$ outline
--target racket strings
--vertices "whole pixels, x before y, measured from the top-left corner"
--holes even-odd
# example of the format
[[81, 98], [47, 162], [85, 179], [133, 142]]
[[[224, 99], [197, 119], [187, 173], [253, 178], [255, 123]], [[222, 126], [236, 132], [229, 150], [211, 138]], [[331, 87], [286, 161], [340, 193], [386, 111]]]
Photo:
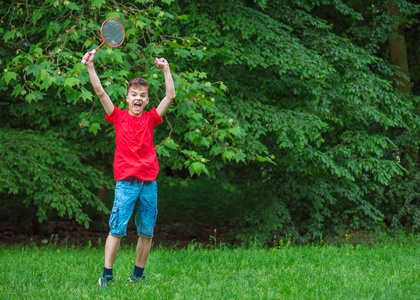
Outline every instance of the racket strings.
[[103, 38], [108, 45], [112, 47], [116, 47], [120, 45], [123, 42], [124, 38], [124, 30], [120, 23], [117, 21], [113, 20], [109, 20], [103, 25], [102, 30], [102, 34]]

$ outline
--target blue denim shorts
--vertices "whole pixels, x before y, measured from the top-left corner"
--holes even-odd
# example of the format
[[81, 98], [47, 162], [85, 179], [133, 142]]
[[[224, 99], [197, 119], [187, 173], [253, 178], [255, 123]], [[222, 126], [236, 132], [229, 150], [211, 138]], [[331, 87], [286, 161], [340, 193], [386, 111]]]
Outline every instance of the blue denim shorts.
[[152, 238], [158, 212], [157, 207], [157, 185], [156, 181], [150, 182], [145, 182], [134, 179], [129, 180], [118, 181], [116, 185], [114, 203], [109, 222], [110, 230], [109, 234], [118, 237], [126, 236], [127, 226], [130, 218], [133, 213], [136, 202], [139, 200], [139, 204], [135, 218], [135, 223], [137, 227], [137, 234], [148, 238]]

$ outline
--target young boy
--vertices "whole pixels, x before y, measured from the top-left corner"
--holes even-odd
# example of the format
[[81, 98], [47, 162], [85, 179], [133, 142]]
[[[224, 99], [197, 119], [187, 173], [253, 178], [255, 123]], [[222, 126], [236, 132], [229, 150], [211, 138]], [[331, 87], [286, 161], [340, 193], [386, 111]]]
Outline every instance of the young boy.
[[157, 108], [152, 108], [150, 112], [143, 111], [149, 101], [149, 88], [146, 80], [142, 78], [136, 78], [130, 81], [127, 87], [127, 93], [126, 100], [128, 104], [128, 111], [122, 111], [114, 105], [102, 86], [94, 67], [94, 55], [88, 51], [83, 57], [86, 61], [86, 65], [92, 85], [106, 112], [105, 120], [114, 125], [116, 136], [116, 147], [114, 159], [114, 175], [116, 182], [115, 197], [109, 224], [111, 229], [108, 236], [105, 247], [105, 260], [104, 273], [99, 279], [99, 285], [106, 288], [113, 279], [112, 269], [122, 237], [126, 235], [127, 225], [134, 209], [135, 203], [139, 200], [138, 208], [135, 220], [139, 237], [136, 250], [137, 256], [134, 270], [129, 278], [129, 282], [137, 282], [145, 278], [143, 273], [150, 250], [157, 213], [157, 188], [156, 179], [159, 169], [153, 142], [153, 130], [159, 124], [175, 97], [175, 89], [168, 62], [163, 58], [155, 58], [155, 65], [162, 69], [165, 79], [166, 95], [160, 103]]

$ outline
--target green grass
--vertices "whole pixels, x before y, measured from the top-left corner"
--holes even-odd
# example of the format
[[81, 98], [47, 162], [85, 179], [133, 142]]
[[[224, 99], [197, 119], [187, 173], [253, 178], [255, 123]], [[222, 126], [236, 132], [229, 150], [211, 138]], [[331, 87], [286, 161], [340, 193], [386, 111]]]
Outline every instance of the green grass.
[[373, 246], [308, 246], [271, 249], [245, 248], [207, 250], [192, 244], [186, 249], [180, 250], [152, 249], [146, 269], [147, 282], [129, 286], [126, 280], [132, 271], [135, 257], [134, 246], [126, 246], [120, 250], [114, 268], [114, 283], [105, 290], [99, 289], [97, 281], [103, 270], [103, 249], [91, 248], [58, 248], [53, 245], [42, 247], [18, 247], [12, 248], [0, 247], [0, 299], [7, 299], [260, 299], [420, 299], [420, 249], [418, 243], [389, 243]]

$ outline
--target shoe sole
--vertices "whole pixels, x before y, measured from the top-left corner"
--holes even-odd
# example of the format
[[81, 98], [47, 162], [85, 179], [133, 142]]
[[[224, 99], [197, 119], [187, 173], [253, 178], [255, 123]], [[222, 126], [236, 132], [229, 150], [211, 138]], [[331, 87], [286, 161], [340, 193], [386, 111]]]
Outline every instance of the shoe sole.
[[108, 287], [109, 283], [105, 285], [106, 284], [102, 285], [101, 283], [101, 279], [103, 278], [99, 278], [98, 282], [100, 287], [103, 288], [104, 288]]
[[128, 279], [129, 283], [134, 283], [132, 284], [137, 283], [143, 281], [145, 281], [145, 277], [146, 276], [142, 277], [141, 278], [136, 280], [132, 280], [130, 276]]

